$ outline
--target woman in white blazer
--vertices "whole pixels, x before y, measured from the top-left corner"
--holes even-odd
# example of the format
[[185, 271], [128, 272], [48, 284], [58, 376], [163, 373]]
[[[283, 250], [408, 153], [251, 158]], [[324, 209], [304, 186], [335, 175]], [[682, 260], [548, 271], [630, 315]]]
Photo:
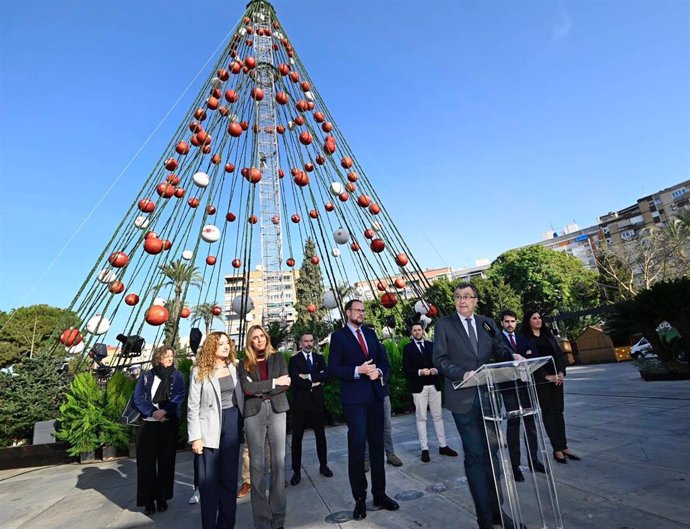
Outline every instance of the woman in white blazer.
[[202, 524], [202, 529], [234, 529], [235, 522], [239, 449], [243, 425], [242, 412], [244, 405], [244, 398], [238, 378], [236, 366], [237, 362], [235, 346], [224, 332], [214, 332], [209, 334], [197, 356], [190, 378], [187, 419], [188, 423], [188, 439], [198, 463]]

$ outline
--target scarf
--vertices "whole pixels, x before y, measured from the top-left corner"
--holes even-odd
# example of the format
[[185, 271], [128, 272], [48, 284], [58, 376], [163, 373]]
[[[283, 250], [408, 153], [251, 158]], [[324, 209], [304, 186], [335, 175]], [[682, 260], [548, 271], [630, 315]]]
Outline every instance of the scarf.
[[155, 365], [152, 371], [161, 381], [156, 392], [152, 399], [152, 402], [157, 403], [168, 401], [170, 397], [172, 383], [171, 382], [172, 375], [175, 370], [175, 366], [166, 367], [159, 365]]

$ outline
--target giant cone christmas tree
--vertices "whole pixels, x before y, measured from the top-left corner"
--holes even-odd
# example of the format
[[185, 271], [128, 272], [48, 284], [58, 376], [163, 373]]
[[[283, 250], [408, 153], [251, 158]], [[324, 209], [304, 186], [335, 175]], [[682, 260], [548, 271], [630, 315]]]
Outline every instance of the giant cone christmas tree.
[[[134, 198], [119, 227], [102, 252], [71, 305], [84, 324], [78, 329], [58, 329], [59, 339], [69, 354], [85, 356], [97, 343], [112, 342], [116, 334], [123, 347], [113, 364], [122, 365], [137, 352], [136, 337], [155, 329], [155, 344], [175, 336], [195, 307], [206, 309], [208, 317], [238, 318], [243, 322], [252, 317], [256, 300], [250, 298], [247, 287], [250, 273], [260, 265], [264, 308], [260, 318], [264, 323], [285, 320], [295, 301], [285, 297], [285, 278], [300, 265], [306, 240], [314, 240], [316, 252], [310, 263], [320, 266], [325, 285], [322, 307], [342, 313], [342, 289], [362, 280], [370, 294], [388, 309], [395, 306], [402, 292], [421, 299], [427, 284], [421, 270], [321, 97], [269, 2], [256, 0], [249, 3], [228, 44], [156, 166]], [[226, 275], [235, 278], [227, 308], [222, 301]]]

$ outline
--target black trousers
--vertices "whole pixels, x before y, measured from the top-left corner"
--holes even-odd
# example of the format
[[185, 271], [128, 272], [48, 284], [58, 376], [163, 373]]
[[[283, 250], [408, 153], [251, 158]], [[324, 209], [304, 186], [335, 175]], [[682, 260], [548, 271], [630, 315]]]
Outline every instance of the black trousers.
[[136, 450], [137, 456], [137, 506], [145, 506], [157, 501], [172, 499], [173, 494], [178, 426], [177, 418], [161, 422], [143, 421], [138, 433]]
[[384, 443], [383, 438], [384, 421], [383, 400], [374, 398], [373, 402], [366, 404], [343, 404], [343, 409], [348, 425], [348, 474], [352, 493], [355, 500], [365, 499], [367, 491], [367, 481], [364, 466], [365, 443], [368, 443], [372, 483], [372, 493], [375, 499], [385, 495]]
[[549, 382], [543, 382], [536, 385], [539, 402], [541, 408], [544, 426], [554, 451], [560, 451], [567, 448], [566, 434], [564, 416], [564, 394], [562, 385], [558, 386]]
[[309, 418], [315, 435], [317, 454], [321, 467], [327, 465], [327, 447], [325, 431], [325, 408], [311, 403], [306, 406], [297, 407], [293, 408], [291, 452], [292, 454], [292, 468], [293, 472], [300, 472], [302, 457], [302, 444], [303, 436], [307, 421]]
[[[504, 405], [507, 411], [519, 410], [520, 405], [524, 408], [533, 408], [528, 392], [524, 384], [518, 382], [517, 390], [512, 383], [508, 383], [512, 386], [502, 389], [502, 393]], [[519, 466], [521, 458], [520, 443], [520, 429], [521, 419], [518, 417], [507, 420], [507, 438], [511, 462], [511, 466]], [[528, 449], [529, 458], [528, 461], [531, 467], [532, 463], [538, 460], [538, 447], [536, 430], [536, 426], [533, 415], [527, 415], [522, 418], [525, 429], [526, 445]]]
[[199, 488], [201, 504], [202, 529], [233, 529], [235, 525], [237, 494], [237, 482], [241, 424], [239, 410], [235, 407], [222, 410], [221, 436], [218, 449], [204, 447], [202, 453], [198, 458]]

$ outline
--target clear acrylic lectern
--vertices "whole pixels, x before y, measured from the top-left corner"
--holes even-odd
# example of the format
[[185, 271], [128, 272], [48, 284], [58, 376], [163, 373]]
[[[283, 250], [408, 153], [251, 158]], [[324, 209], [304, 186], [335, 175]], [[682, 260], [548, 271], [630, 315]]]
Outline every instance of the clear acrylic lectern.
[[[553, 358], [536, 358], [527, 360], [496, 363], [483, 365], [469, 379], [452, 383], [455, 389], [478, 387], [487, 440], [491, 448], [489, 452], [499, 500], [502, 504], [502, 512], [508, 512], [517, 527], [523, 522], [528, 528], [559, 529], [564, 528], [551, 465], [550, 451], [546, 447], [547, 440], [539, 407], [533, 372], [549, 362], [553, 362]], [[545, 468], [545, 474], [530, 472], [526, 481], [518, 487], [514, 479], [507, 440], [506, 429], [508, 419], [520, 418], [522, 435], [526, 432], [524, 419], [530, 416], [534, 418], [537, 441], [537, 452]], [[528, 461], [532, 467], [532, 452], [527, 448]], [[506, 402], [514, 403], [507, 406]]]

